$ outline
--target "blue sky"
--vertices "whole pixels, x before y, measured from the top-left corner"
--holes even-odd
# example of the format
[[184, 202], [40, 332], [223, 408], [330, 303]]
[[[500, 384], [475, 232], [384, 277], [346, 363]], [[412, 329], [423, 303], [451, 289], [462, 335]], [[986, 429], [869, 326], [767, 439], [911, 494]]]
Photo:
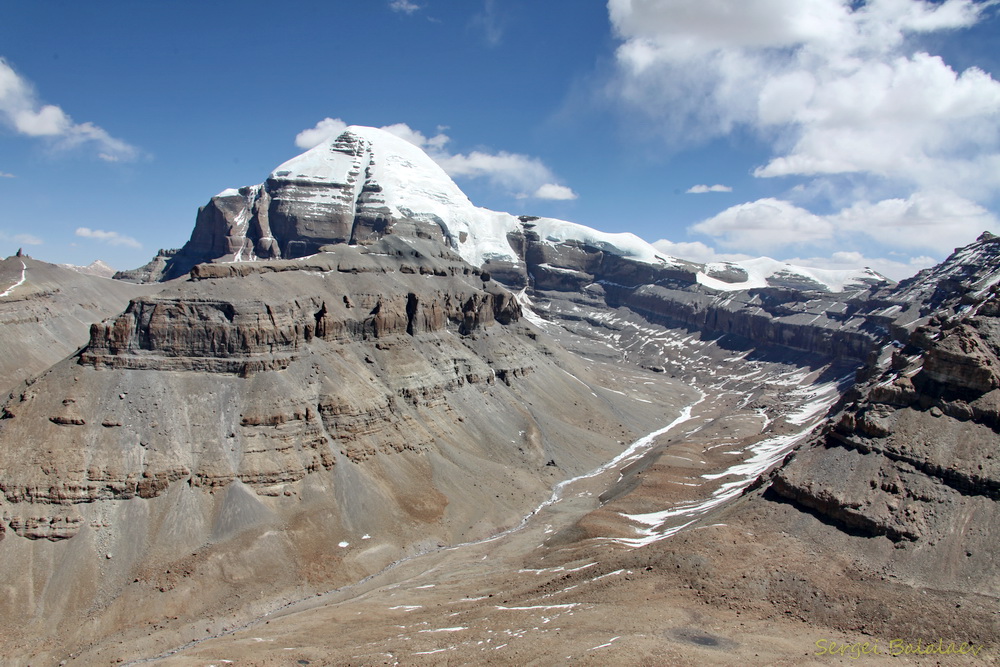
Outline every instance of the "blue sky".
[[433, 154], [477, 205], [518, 213], [560, 217], [610, 232], [631, 231], [673, 254], [700, 261], [762, 255], [836, 269], [869, 265], [899, 279], [942, 258], [986, 229], [1000, 233], [1000, 7], [992, 0], [614, 0], [602, 3], [573, 0], [331, 0], [290, 4], [174, 2], [8, 3], [0, 33], [0, 256], [24, 249], [42, 260], [85, 264], [99, 257], [121, 269], [141, 265], [160, 247], [178, 247], [188, 239], [198, 207], [224, 188], [259, 183], [276, 166], [342, 123], [394, 127]]

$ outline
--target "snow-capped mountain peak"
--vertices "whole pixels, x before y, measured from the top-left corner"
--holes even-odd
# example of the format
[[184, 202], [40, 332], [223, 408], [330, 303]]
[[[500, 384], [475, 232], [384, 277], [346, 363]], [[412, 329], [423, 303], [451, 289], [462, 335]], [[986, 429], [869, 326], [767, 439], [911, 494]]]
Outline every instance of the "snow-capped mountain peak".
[[[516, 216], [475, 206], [442, 168], [420, 148], [385, 130], [352, 125], [336, 138], [323, 143], [283, 163], [271, 172], [265, 183], [254, 187], [222, 190], [209, 206], [221, 212], [228, 224], [224, 240], [215, 232], [214, 249], [207, 254], [228, 256], [237, 261], [307, 255], [332, 242], [367, 243], [403, 223], [422, 225], [437, 230], [444, 241], [467, 261], [479, 267], [490, 261], [516, 265], [521, 261], [509, 242], [509, 235], [522, 233], [524, 223]], [[642, 262], [665, 265], [677, 263], [632, 233], [609, 234], [571, 222], [547, 218], [532, 218], [532, 226], [545, 243], [556, 244], [572, 240]], [[206, 227], [217, 222], [214, 214], [203, 222]], [[406, 234], [404, 227], [390, 232]], [[206, 228], [203, 237], [214, 234]]]
[[[259, 185], [223, 190], [201, 210], [190, 242], [174, 256], [163, 258], [161, 277], [178, 277], [200, 262], [305, 257], [336, 243], [371, 244], [389, 233], [405, 238], [438, 239], [471, 264], [493, 273], [514, 271], [521, 276], [515, 283], [527, 280], [525, 242], [528, 238], [540, 254], [550, 257], [537, 263], [578, 271], [578, 280], [584, 280], [593, 268], [591, 259], [581, 264], [572, 253], [621, 258], [686, 275], [711, 289], [726, 291], [772, 286], [836, 292], [855, 287], [861, 289], [886, 280], [872, 271], [834, 271], [797, 267], [765, 258], [736, 263], [700, 265], [670, 257], [632, 233], [606, 233], [577, 223], [550, 218], [520, 217], [475, 206], [439, 164], [417, 146], [385, 130], [351, 125], [340, 135], [281, 164]], [[647, 268], [642, 274], [655, 281]]]

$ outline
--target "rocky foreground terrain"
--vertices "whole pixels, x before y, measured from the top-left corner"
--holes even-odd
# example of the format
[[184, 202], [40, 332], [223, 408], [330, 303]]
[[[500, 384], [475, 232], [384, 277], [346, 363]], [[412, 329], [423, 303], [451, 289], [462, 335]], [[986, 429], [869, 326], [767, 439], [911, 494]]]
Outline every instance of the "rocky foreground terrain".
[[[1000, 584], [993, 542], [998, 520], [997, 428], [1000, 421], [1000, 241], [988, 233], [938, 266], [896, 286], [872, 272], [824, 273], [768, 263], [702, 266], [663, 256], [631, 235], [609, 235], [558, 220], [515, 217], [475, 208], [420, 150], [374, 129], [353, 128], [338, 139], [278, 167], [262, 185], [224, 191], [200, 212], [190, 243], [110, 282], [19, 257], [0, 262], [0, 313], [23, 313], [23, 363], [1, 369], [9, 394], [0, 411], [0, 647], [9, 664], [788, 664], [870, 661], [898, 664], [989, 664], [1000, 656]], [[937, 640], [968, 648], [963, 655], [916, 654]], [[58, 349], [44, 343], [59, 327], [72, 332]]]

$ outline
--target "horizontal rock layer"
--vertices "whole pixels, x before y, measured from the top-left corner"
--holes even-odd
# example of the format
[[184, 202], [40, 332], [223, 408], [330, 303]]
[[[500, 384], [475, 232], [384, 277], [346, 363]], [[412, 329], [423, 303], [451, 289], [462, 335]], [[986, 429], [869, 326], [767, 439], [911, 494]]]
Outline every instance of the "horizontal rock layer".
[[[369, 252], [343, 246], [338, 252], [306, 263], [286, 262], [197, 266], [192, 272], [192, 281], [207, 281], [252, 276], [262, 280], [272, 274], [298, 275], [304, 272], [317, 273], [326, 280], [359, 287], [358, 291], [328, 292], [291, 298], [223, 300], [186, 294], [133, 300], [126, 311], [113, 321], [92, 326], [90, 343], [80, 357], [80, 363], [97, 367], [245, 373], [286, 368], [295, 354], [314, 339], [344, 343], [401, 334], [415, 335], [452, 328], [464, 336], [496, 322], [508, 324], [520, 318], [520, 308], [511, 294], [493, 282], [482, 282], [478, 272], [454, 257], [426, 257], [418, 251], [399, 249], [400, 241], [386, 242]], [[410, 276], [419, 281], [419, 287], [405, 285]], [[215, 290], [207, 287], [194, 291], [211, 295]], [[415, 253], [418, 257], [403, 257], [404, 252]]]
[[738, 337], [756, 346], [771, 346], [833, 357], [844, 357], [865, 362], [884, 334], [864, 318], [866, 291], [862, 289], [842, 294], [773, 287], [720, 293], [700, 285], [697, 280], [699, 265], [659, 266], [633, 260], [600, 248], [572, 241], [557, 244], [543, 240], [531, 230], [529, 222], [523, 234], [511, 235], [511, 244], [524, 260], [523, 266], [484, 266], [494, 277], [514, 287], [526, 286], [533, 298], [548, 300], [562, 299], [578, 302], [581, 294], [599, 294], [604, 306], [612, 308], [625, 307], [658, 324], [697, 330], [708, 336], [728, 335]]

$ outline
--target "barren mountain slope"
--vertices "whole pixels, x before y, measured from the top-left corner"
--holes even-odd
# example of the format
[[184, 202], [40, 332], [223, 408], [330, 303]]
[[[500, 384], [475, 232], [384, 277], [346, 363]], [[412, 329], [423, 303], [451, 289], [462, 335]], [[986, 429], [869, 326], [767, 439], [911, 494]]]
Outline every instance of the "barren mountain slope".
[[[896, 305], [872, 304], [869, 317], [908, 316], [896, 334], [828, 421], [821, 418], [839, 392], [822, 392], [823, 380], [841, 373], [813, 358], [785, 353], [786, 371], [763, 350], [722, 357], [732, 337], [712, 338], [642, 322], [623, 309], [610, 313], [588, 338], [571, 319], [541, 325], [572, 347], [609, 361], [600, 365], [609, 377], [623, 372], [626, 354], [647, 364], [654, 357], [686, 375], [705, 396], [688, 408], [689, 420], [663, 432], [644, 453], [623, 461], [605, 474], [574, 482], [547, 508], [503, 540], [425, 556], [359, 586], [345, 588], [245, 626], [212, 631], [213, 637], [163, 654], [162, 665], [194, 665], [231, 659], [235, 664], [276, 665], [292, 659], [338, 665], [377, 662], [511, 664], [830, 664], [824, 649], [840, 646], [843, 661], [857, 657], [873, 663], [995, 664], [1000, 633], [992, 536], [998, 528], [991, 468], [998, 440], [990, 394], [996, 390], [995, 295], [991, 287], [998, 269], [995, 240], [987, 236], [935, 269], [883, 296]], [[775, 473], [752, 481], [797, 442], [808, 442]], [[170, 643], [161, 633], [145, 653], [152, 656]], [[936, 295], [926, 308], [912, 294]], [[806, 437], [813, 424], [821, 424], [811, 442]]]
[[441, 247], [393, 238], [365, 247], [338, 246], [307, 260], [197, 267], [191, 280], [172, 283], [156, 296], [134, 299], [124, 314], [95, 328], [83, 353], [52, 366], [4, 406], [0, 423], [0, 499], [5, 653], [10, 656], [66, 654], [109, 633], [175, 617], [244, 616], [284, 598], [355, 581], [410, 553], [488, 535], [516, 524], [561, 479], [591, 469], [622, 451], [623, 445], [668, 418], [693, 392], [682, 385], [659, 385], [641, 403], [602, 388], [581, 363], [522, 322], [514, 296]]
[[[708, 515], [668, 541], [618, 561], [621, 567], [660, 569], [667, 564], [707, 607], [757, 619], [800, 619], [817, 630], [801, 642], [815, 657], [824, 627], [854, 635], [837, 641], [879, 641], [884, 654], [931, 644], [974, 644], [980, 651], [942, 659], [995, 665], [1000, 637], [1000, 567], [994, 546], [1000, 523], [998, 467], [1000, 390], [998, 280], [1000, 273], [1000, 239], [985, 233], [977, 242], [955, 251], [945, 262], [873, 298], [866, 309], [869, 321], [882, 321], [893, 334], [827, 421], [773, 473], [762, 478], [745, 497]], [[581, 523], [608, 529], [641, 498], [663, 498], [662, 485], [670, 473], [668, 452], [645, 468], [642, 483], [625, 498], [616, 498]], [[581, 541], [571, 553], [586, 554], [588, 541]], [[938, 660], [935, 654], [912, 654], [918, 660]]]
[[4, 351], [0, 358], [0, 395], [4, 396], [15, 386], [79, 349], [87, 340], [90, 325], [121, 311], [132, 297], [156, 292], [161, 287], [154, 285], [140, 286], [83, 274], [73, 270], [26, 257], [12, 257], [0, 261], [0, 348]]

